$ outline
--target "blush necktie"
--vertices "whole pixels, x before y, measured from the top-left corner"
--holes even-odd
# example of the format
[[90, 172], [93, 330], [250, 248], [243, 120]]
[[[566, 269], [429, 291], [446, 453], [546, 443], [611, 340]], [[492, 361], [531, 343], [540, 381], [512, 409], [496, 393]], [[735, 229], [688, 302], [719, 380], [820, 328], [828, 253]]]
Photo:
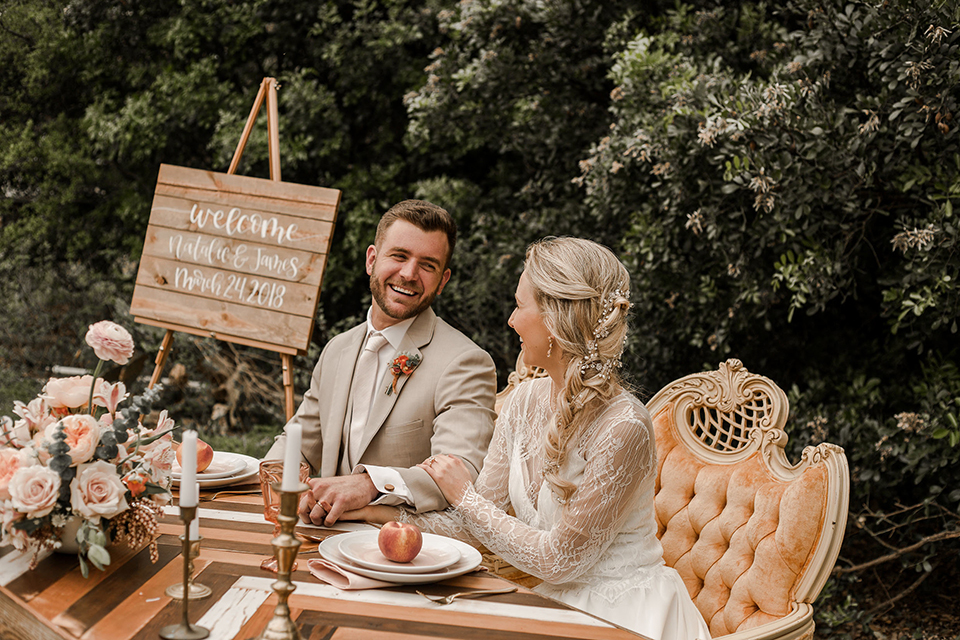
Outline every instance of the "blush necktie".
[[357, 463], [360, 453], [360, 447], [363, 440], [371, 407], [374, 402], [374, 392], [377, 381], [379, 358], [378, 351], [389, 342], [380, 332], [374, 332], [369, 335], [366, 345], [357, 362], [351, 394], [352, 406], [352, 412], [349, 437], [349, 462], [352, 467]]

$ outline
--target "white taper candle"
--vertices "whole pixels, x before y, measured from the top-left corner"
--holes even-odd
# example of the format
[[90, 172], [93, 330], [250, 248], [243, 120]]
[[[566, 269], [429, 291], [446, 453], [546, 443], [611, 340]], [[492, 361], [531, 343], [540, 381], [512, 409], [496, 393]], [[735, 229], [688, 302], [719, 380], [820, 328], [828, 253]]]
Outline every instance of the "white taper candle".
[[286, 439], [284, 463], [281, 487], [283, 491], [296, 491], [300, 484], [299, 473], [301, 454], [301, 443], [302, 429], [301, 425], [293, 423], [286, 427]]
[[197, 478], [197, 432], [193, 430], [184, 431], [181, 446], [182, 451], [181, 456], [182, 466], [181, 470], [180, 485], [179, 505], [185, 507], [192, 507], [197, 505], [198, 501]]

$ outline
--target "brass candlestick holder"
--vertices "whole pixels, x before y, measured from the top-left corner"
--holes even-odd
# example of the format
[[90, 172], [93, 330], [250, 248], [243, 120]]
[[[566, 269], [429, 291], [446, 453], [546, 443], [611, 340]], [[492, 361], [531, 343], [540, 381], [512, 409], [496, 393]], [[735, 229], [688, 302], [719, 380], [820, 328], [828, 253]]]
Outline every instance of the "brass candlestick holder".
[[[187, 593], [190, 600], [199, 600], [209, 597], [212, 593], [212, 589], [205, 585], [198, 583], [193, 579], [194, 565], [195, 560], [199, 555], [200, 543], [203, 539], [201, 535], [198, 539], [189, 541], [188, 572]], [[184, 595], [184, 583], [178, 583], [168, 587], [165, 591], [165, 595], [174, 599], [183, 599]], [[181, 535], [179, 540], [184, 541], [185, 536]]]
[[278, 564], [277, 571], [278, 579], [271, 585], [278, 598], [273, 617], [260, 636], [260, 640], [301, 640], [301, 634], [291, 618], [288, 602], [289, 597], [296, 588], [290, 579], [291, 572], [301, 543], [294, 534], [294, 529], [298, 519], [297, 512], [300, 494], [310, 488], [302, 482], [294, 491], [284, 491], [279, 483], [274, 483], [271, 488], [280, 495], [280, 510], [277, 517], [280, 533], [271, 541]]
[[[190, 624], [188, 608], [191, 597], [181, 598], [182, 606], [182, 623], [175, 625], [169, 625], [162, 628], [159, 635], [165, 640], [201, 640], [208, 637], [210, 633], [208, 629], [200, 626]], [[183, 580], [182, 585], [189, 585], [193, 564], [191, 556], [191, 542], [189, 538], [189, 531], [190, 523], [196, 516], [197, 506], [188, 507], [180, 506], [180, 518], [184, 524], [184, 534], [180, 536], [182, 542], [183, 570]], [[197, 549], [199, 549], [199, 541], [197, 541]]]

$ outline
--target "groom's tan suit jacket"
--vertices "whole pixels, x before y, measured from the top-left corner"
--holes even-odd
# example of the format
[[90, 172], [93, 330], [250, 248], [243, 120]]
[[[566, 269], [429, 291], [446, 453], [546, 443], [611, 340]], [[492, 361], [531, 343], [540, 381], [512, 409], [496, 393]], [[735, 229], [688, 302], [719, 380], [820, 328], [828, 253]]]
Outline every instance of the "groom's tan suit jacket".
[[[375, 392], [358, 460], [345, 461], [344, 425], [349, 424], [352, 408], [350, 404], [352, 378], [366, 333], [366, 324], [360, 325], [332, 339], [323, 350], [313, 373], [311, 385], [290, 424], [296, 422], [302, 426], [302, 453], [313, 474], [325, 477], [349, 474], [351, 465], [358, 463], [396, 468], [412, 493], [417, 512], [447, 508], [448, 504], [437, 486], [425, 471], [414, 466], [431, 455], [443, 453], [456, 455], [463, 459], [476, 480], [493, 432], [496, 373], [491, 357], [465, 336], [442, 320], [429, 308], [417, 317], [408, 330], [397, 354], [420, 355], [421, 362], [412, 373], [398, 377], [395, 392], [387, 393], [394, 377], [388, 370]], [[282, 459], [286, 435], [280, 434], [264, 459]]]

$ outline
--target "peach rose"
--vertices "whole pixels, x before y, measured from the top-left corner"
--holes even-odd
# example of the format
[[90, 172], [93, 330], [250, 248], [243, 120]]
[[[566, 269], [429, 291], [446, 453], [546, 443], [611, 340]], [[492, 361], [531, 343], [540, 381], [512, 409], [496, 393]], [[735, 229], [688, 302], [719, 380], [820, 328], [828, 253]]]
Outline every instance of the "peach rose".
[[76, 476], [71, 483], [71, 506], [74, 512], [95, 523], [99, 523], [101, 517], [110, 518], [126, 510], [128, 506], [125, 498], [126, 488], [117, 473], [115, 466], [102, 460], [96, 462], [80, 465]]
[[70, 448], [69, 454], [71, 458], [73, 467], [92, 458], [99, 443], [101, 432], [100, 424], [91, 416], [84, 414], [66, 415], [60, 422], [48, 426], [45, 435], [45, 444], [49, 444], [55, 441], [55, 435], [59, 425], [62, 425], [66, 437], [64, 441]]
[[26, 465], [20, 451], [10, 448], [0, 449], [0, 500], [5, 500], [10, 498], [9, 485], [11, 479], [18, 469]]
[[[93, 378], [89, 375], [64, 378], [50, 378], [44, 388], [42, 397], [52, 409], [73, 408], [78, 408], [86, 405], [89, 399]], [[102, 381], [98, 378], [98, 383]]]
[[127, 330], [110, 321], [104, 320], [89, 326], [85, 339], [86, 343], [93, 348], [96, 355], [102, 360], [110, 360], [121, 365], [126, 365], [134, 350], [134, 343], [132, 337]]
[[30, 454], [40, 463], [46, 465], [51, 456], [46, 447], [48, 443], [45, 439], [46, 435], [46, 431], [35, 434], [35, 435], [25, 450], [29, 450]]
[[60, 476], [50, 468], [40, 465], [19, 467], [9, 481], [8, 488], [13, 506], [29, 518], [38, 518], [48, 515], [57, 503], [61, 482]]

